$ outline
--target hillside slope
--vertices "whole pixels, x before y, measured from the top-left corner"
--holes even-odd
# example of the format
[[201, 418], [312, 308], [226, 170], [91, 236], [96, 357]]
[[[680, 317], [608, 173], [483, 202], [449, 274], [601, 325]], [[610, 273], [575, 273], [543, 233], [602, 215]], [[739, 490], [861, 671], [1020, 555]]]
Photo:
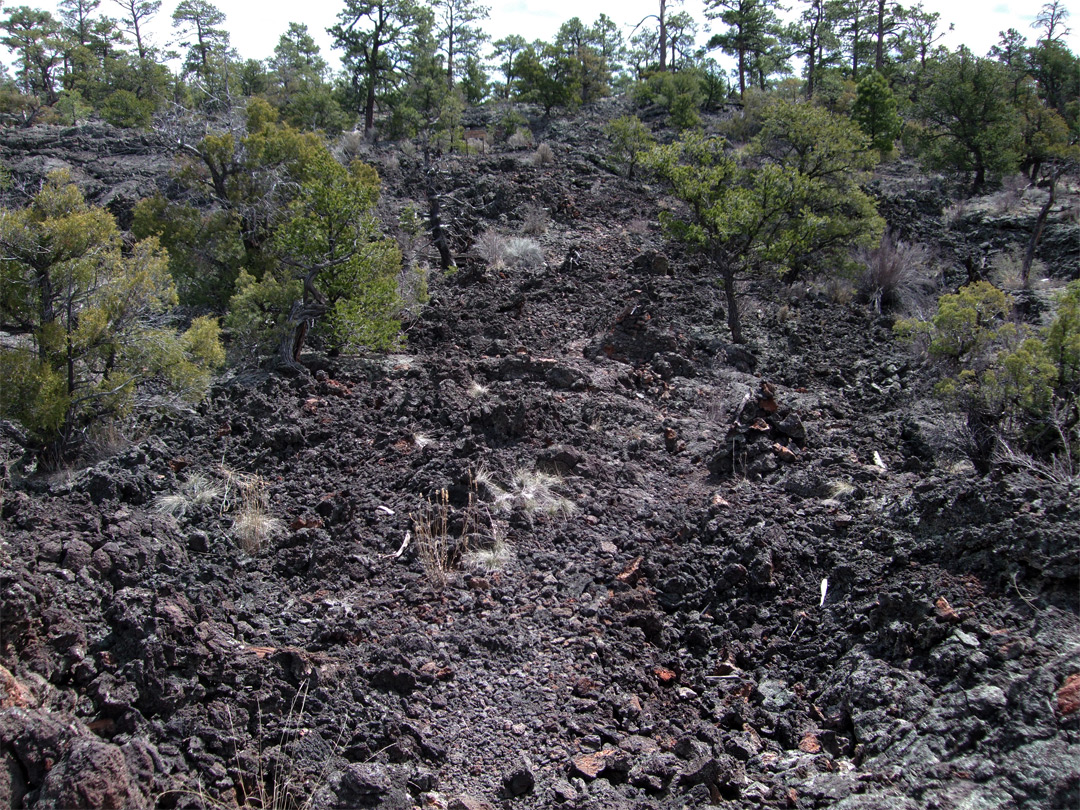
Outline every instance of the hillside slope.
[[[964, 458], [961, 424], [929, 396], [930, 371], [892, 336], [889, 321], [814, 284], [785, 289], [761, 279], [746, 291], [747, 348], [728, 345], [719, 292], [700, 260], [667, 245], [656, 226], [661, 190], [618, 177], [605, 162], [602, 108], [543, 131], [555, 162], [535, 166], [525, 151], [444, 158], [438, 183], [452, 206], [457, 272], [430, 278], [430, 300], [409, 328], [406, 349], [389, 357], [307, 357], [310, 374], [233, 373], [196, 410], [159, 413], [128, 446], [82, 470], [10, 480], [2, 493], [3, 635], [0, 651], [0, 803], [18, 807], [218, 807], [222, 806], [598, 808], [1068, 808], [1080, 803], [1080, 649], [1077, 487], [1004, 466], [981, 478]], [[908, 212], [907, 233], [945, 236], [941, 195], [895, 189], [882, 210]], [[390, 207], [423, 198], [414, 159], [386, 148], [377, 154]], [[541, 208], [551, 222], [499, 268], [480, 258], [474, 241], [490, 226], [513, 239]], [[2, 441], [10, 459], [20, 451], [11, 430]]]

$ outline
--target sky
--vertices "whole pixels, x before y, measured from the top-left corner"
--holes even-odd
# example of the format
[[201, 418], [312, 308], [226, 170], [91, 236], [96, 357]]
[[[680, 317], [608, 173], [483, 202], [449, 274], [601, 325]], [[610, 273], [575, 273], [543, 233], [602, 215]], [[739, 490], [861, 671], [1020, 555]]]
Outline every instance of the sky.
[[[328, 60], [333, 62], [332, 40], [324, 31], [336, 22], [338, 13], [344, 8], [344, 0], [259, 0], [218, 0], [215, 4], [226, 14], [233, 45], [244, 58], [262, 59], [270, 56], [280, 36], [292, 21], [305, 23]], [[657, 13], [658, 0], [530, 0], [488, 0], [492, 11], [483, 26], [494, 40], [510, 34], [519, 34], [529, 41], [553, 39], [562, 23], [575, 16], [590, 25], [602, 13], [606, 14], [627, 33], [644, 18]], [[977, 54], [984, 55], [997, 42], [999, 31], [1014, 27], [1034, 42], [1034, 32], [1030, 27], [1041, 5], [1039, 0], [1011, 0], [1004, 2], [961, 0], [921, 0], [926, 12], [940, 12], [943, 29], [952, 23], [955, 27], [943, 42], [950, 49], [964, 43]], [[1069, 11], [1073, 32], [1068, 39], [1072, 51], [1080, 50], [1080, 0], [1068, 0], [1064, 4]], [[702, 12], [702, 0], [668, 1], [668, 11], [684, 9], [701, 23], [707, 23]], [[160, 17], [167, 22], [176, 0], [165, 0]], [[167, 26], [156, 37], [160, 44], [172, 33]], [[804, 5], [797, 0], [788, 0], [785, 4], [798, 11]], [[702, 30], [698, 41], [703, 43], [707, 37]]]
[[[225, 28], [230, 32], [233, 46], [243, 58], [265, 59], [270, 56], [281, 35], [292, 21], [306, 24], [328, 62], [336, 68], [338, 61], [325, 29], [334, 24], [345, 3], [340, 0], [211, 0], [226, 16]], [[494, 41], [509, 34], [519, 34], [527, 40], [552, 40], [562, 23], [576, 15], [586, 24], [592, 24], [602, 13], [607, 14], [628, 36], [633, 27], [659, 9], [657, 0], [548, 0], [488, 0], [491, 5], [490, 15], [483, 25]], [[951, 49], [965, 43], [976, 54], [984, 55], [998, 40], [998, 32], [1014, 27], [1034, 42], [1034, 32], [1030, 27], [1041, 4], [1040, 0], [1009, 0], [1005, 2], [962, 0], [922, 0], [923, 10], [940, 13], [943, 30], [953, 23], [954, 28], [942, 42]], [[159, 46], [166, 46], [176, 34], [171, 27], [171, 14], [179, 0], [164, 0], [161, 11], [152, 22], [152, 41]], [[701, 0], [668, 0], [668, 11], [684, 9], [700, 22], [699, 42], [703, 43], [708, 35]], [[1074, 53], [1080, 50], [1080, 0], [1065, 0], [1073, 30], [1066, 42]], [[109, 0], [104, 0], [98, 12], [118, 16], [121, 10]], [[787, 5], [798, 11], [804, 5], [798, 0], [787, 0]], [[28, 5], [47, 8], [51, 2], [37, 3], [29, 0]]]

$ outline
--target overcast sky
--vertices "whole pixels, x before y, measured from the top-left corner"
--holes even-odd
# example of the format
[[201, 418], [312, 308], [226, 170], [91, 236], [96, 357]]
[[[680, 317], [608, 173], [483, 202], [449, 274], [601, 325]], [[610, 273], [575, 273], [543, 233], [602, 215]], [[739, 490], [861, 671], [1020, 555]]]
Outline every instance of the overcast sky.
[[[226, 27], [231, 34], [233, 46], [243, 58], [265, 59], [269, 56], [290, 22], [303, 22], [322, 49], [324, 57], [333, 65], [339, 64], [325, 29], [334, 24], [345, 3], [340, 0], [213, 0], [226, 15]], [[493, 0], [489, 18], [482, 27], [495, 39], [511, 34], [519, 34], [529, 41], [537, 39], [552, 40], [562, 23], [576, 15], [589, 25], [604, 12], [628, 34], [644, 17], [657, 13], [658, 0], [532, 0]], [[1034, 40], [1031, 24], [1041, 5], [1040, 0], [1009, 0], [1005, 2], [961, 0], [922, 0], [924, 10], [940, 12], [943, 30], [953, 23], [956, 29], [943, 41], [950, 49], [964, 43], [977, 54], [984, 55], [998, 39], [998, 33], [1011, 27]], [[171, 14], [178, 0], [165, 0], [153, 27], [153, 40], [159, 47], [172, 40]], [[701, 25], [699, 43], [707, 39], [701, 0], [668, 0], [668, 10], [686, 9]], [[1071, 51], [1080, 51], [1080, 0], [1067, 0], [1064, 5], [1070, 12], [1073, 31], [1068, 40]], [[105, 0], [98, 11], [117, 17], [121, 10], [109, 0]], [[788, 0], [787, 4], [797, 11], [804, 6], [799, 0]], [[5, 5], [9, 7], [17, 4], [10, 0]]]
[[[305, 23], [330, 61], [332, 42], [324, 30], [336, 22], [338, 13], [344, 8], [343, 0], [264, 0], [256, 3], [249, 0], [217, 0], [216, 5], [225, 13], [233, 44], [243, 57], [261, 59], [269, 56], [281, 35], [292, 21]], [[627, 33], [645, 17], [657, 12], [658, 0], [531, 0], [493, 0], [489, 18], [482, 27], [495, 39], [511, 34], [519, 34], [529, 41], [537, 39], [551, 40], [563, 22], [575, 16], [590, 25], [604, 12]], [[943, 29], [951, 23], [956, 27], [944, 42], [951, 48], [963, 43], [982, 56], [997, 42], [999, 32], [1012, 27], [1033, 40], [1031, 25], [1041, 4], [1038, 0], [1009, 0], [1005, 2], [961, 0], [922, 0], [924, 10], [940, 12]], [[668, 9], [684, 9], [702, 24], [706, 24], [700, 0], [684, 0], [683, 4], [669, 0]], [[1080, 27], [1080, 0], [1066, 0], [1075, 32], [1070, 37], [1070, 48], [1076, 52]], [[166, 21], [176, 3], [165, 0], [161, 16]], [[789, 0], [786, 4], [797, 10], [804, 6], [797, 0]], [[172, 34], [166, 27], [158, 41]]]

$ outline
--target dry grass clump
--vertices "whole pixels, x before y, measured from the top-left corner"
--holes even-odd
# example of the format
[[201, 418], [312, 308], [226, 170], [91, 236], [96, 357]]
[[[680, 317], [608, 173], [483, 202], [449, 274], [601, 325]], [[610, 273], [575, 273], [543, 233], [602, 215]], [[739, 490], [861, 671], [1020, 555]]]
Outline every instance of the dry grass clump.
[[[1002, 289], [1020, 289], [1024, 288], [1023, 277], [1023, 270], [1024, 250], [1018, 247], [1011, 250], [997, 253], [990, 262], [990, 276], [995, 285]], [[1042, 281], [1047, 275], [1046, 265], [1042, 260], [1034, 259], [1029, 274], [1029, 280]], [[1040, 284], [1030, 283], [1029, 286], [1043, 286]]]
[[482, 384], [477, 381], [472, 381], [469, 386], [466, 393], [470, 399], [479, 400], [484, 398], [490, 391], [489, 387]]
[[416, 318], [430, 299], [429, 289], [428, 285], [430, 270], [426, 263], [415, 261], [403, 263], [398, 275], [398, 292], [401, 303], [400, 313], [403, 318]]
[[567, 516], [574, 513], [577, 507], [572, 501], [558, 493], [555, 488], [563, 482], [559, 477], [544, 472], [520, 469], [515, 471], [509, 483], [504, 489], [488, 471], [482, 470], [476, 474], [476, 482], [484, 487], [485, 492], [489, 494], [489, 502], [496, 511], [509, 511], [518, 506], [527, 512]]
[[199, 506], [222, 501], [225, 492], [223, 488], [203, 473], [193, 472], [188, 475], [183, 483], [179, 492], [159, 496], [154, 500], [153, 509], [158, 513], [176, 520], [182, 519], [192, 507]]
[[530, 157], [530, 161], [533, 166], [547, 166], [552, 165], [555, 161], [555, 156], [553, 151], [549, 145], [545, 143], [541, 143]]
[[242, 549], [250, 554], [259, 553], [270, 539], [281, 531], [282, 525], [280, 520], [271, 516], [269, 510], [269, 501], [266, 480], [256, 474], [240, 473], [222, 468], [230, 491], [225, 496], [228, 501], [233, 489], [238, 495], [238, 504], [232, 527], [233, 534]]
[[457, 551], [450, 535], [450, 516], [451, 512], [448, 490], [442, 489], [433, 497], [427, 498], [422, 506], [415, 512], [410, 514], [417, 548], [421, 564], [429, 580], [440, 587], [445, 586], [456, 561]]
[[490, 269], [499, 270], [509, 266], [515, 269], [524, 270], [538, 269], [544, 266], [545, 260], [543, 250], [535, 240], [525, 237], [504, 237], [493, 229], [486, 229], [478, 238], [475, 244], [475, 251], [487, 264]]
[[493, 535], [493, 541], [490, 547], [471, 550], [465, 553], [463, 557], [463, 564], [472, 569], [490, 572], [503, 570], [512, 562], [515, 556], [511, 547], [494, 528], [494, 523], [492, 523]]
[[467, 503], [463, 508], [456, 509], [450, 505], [448, 489], [443, 488], [427, 498], [416, 512], [411, 513], [412, 529], [420, 562], [429, 580], [438, 587], [445, 587], [451, 573], [472, 554], [479, 554], [482, 547], [486, 546], [484, 526], [494, 537], [494, 530], [490, 519], [484, 522], [474, 482], [470, 486]]
[[545, 261], [543, 250], [535, 240], [525, 237], [511, 237], [506, 243], [504, 256], [506, 264], [518, 270], [533, 270], [543, 268]]
[[859, 250], [856, 258], [864, 268], [858, 283], [858, 291], [861, 299], [870, 303], [878, 314], [887, 309], [914, 310], [935, 285], [932, 276], [928, 269], [929, 255], [925, 247], [901, 241], [892, 232], [886, 232], [877, 248]]
[[1023, 202], [1025, 192], [1032, 185], [1028, 177], [1022, 174], [1014, 174], [1003, 179], [1001, 190], [993, 195], [991, 202], [994, 213], [999, 216], [1006, 214], [1013, 210]]
[[510, 149], [519, 151], [530, 148], [533, 142], [532, 132], [524, 128], [518, 128], [507, 140], [507, 144]]
[[531, 236], [539, 236], [544, 234], [548, 229], [550, 221], [547, 209], [537, 205], [529, 205], [524, 208], [523, 215], [523, 224], [522, 228], [524, 233]]
[[346, 162], [350, 162], [359, 158], [367, 151], [367, 143], [363, 133], [359, 131], [350, 131], [341, 133], [338, 141], [337, 150], [340, 155]]
[[494, 229], [490, 228], [482, 232], [477, 239], [474, 246], [476, 253], [487, 263], [488, 267], [494, 270], [500, 269], [505, 266], [507, 239]]

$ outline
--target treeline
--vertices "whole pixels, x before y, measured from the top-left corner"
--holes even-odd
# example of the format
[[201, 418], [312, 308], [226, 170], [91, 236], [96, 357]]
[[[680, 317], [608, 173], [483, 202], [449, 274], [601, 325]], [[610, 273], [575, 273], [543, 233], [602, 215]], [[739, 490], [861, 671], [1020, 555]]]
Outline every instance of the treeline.
[[[533, 102], [547, 110], [570, 109], [613, 93], [634, 89], [639, 100], [672, 106], [677, 123], [692, 124], [695, 113], [763, 91], [813, 99], [835, 111], [850, 112], [860, 83], [878, 74], [896, 100], [899, 113], [940, 142], [975, 139], [974, 129], [984, 129], [986, 144], [943, 145], [941, 160], [956, 161], [959, 148], [980, 178], [1016, 158], [1028, 172], [1039, 163], [1042, 144], [1076, 137], [1080, 129], [1080, 63], [1065, 45], [1068, 13], [1059, 0], [1045, 4], [1033, 25], [1033, 44], [1016, 28], [1001, 33], [999, 42], [981, 58], [963, 47], [951, 53], [940, 46], [946, 30], [938, 14], [884, 0], [800, 0], [795, 21], [781, 19], [779, 0], [708, 0], [702, 21], [665, 0], [630, 32], [603, 13], [590, 24], [576, 17], [565, 22], [551, 42], [512, 35], [493, 41], [482, 28], [490, 10], [474, 0], [347, 0], [330, 30], [343, 67], [333, 73], [305, 24], [290, 23], [268, 60], [244, 59], [233, 49], [223, 13], [208, 0], [181, 0], [171, 14], [180, 52], [160, 48], [147, 37], [148, 24], [162, 12], [160, 0], [82, 0], [61, 0], [57, 14], [27, 6], [10, 7], [0, 25], [2, 43], [17, 56], [13, 73], [0, 76], [0, 114], [10, 123], [73, 123], [95, 114], [118, 126], [148, 126], [155, 114], [174, 106], [215, 112], [257, 95], [276, 107], [285, 121], [298, 128], [332, 132], [357, 127], [392, 138], [453, 132], [464, 107], [497, 98]], [[972, 122], [975, 107], [1008, 124]], [[736, 65], [729, 74], [716, 60], [723, 53]], [[714, 32], [703, 47], [698, 45], [703, 26]]]

